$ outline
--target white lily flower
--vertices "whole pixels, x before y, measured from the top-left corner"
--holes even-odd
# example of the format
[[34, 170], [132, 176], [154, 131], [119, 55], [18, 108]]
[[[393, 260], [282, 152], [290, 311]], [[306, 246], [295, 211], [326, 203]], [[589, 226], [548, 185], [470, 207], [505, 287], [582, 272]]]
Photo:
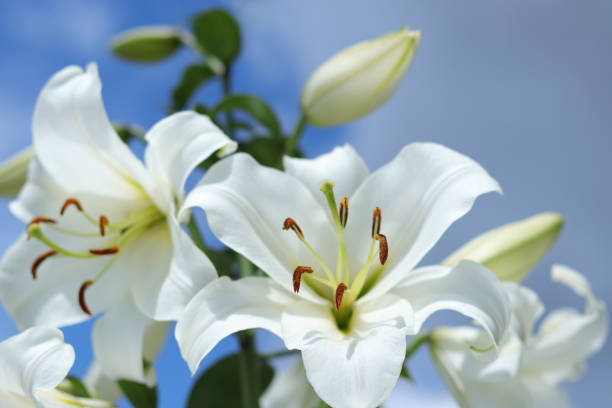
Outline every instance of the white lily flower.
[[4, 408], [71, 408], [78, 407], [101, 408], [113, 407], [112, 403], [105, 401], [86, 398], [79, 398], [54, 389], [64, 380], [74, 362], [75, 356], [74, 349], [64, 342], [63, 332], [55, 328], [39, 326], [29, 329], [0, 343], [0, 405]]
[[163, 321], [174, 320], [197, 291], [217, 276], [214, 266], [181, 228], [175, 210], [184, 200], [184, 183], [189, 173], [203, 160], [219, 150], [226, 154], [236, 148], [236, 144], [226, 137], [209, 119], [194, 112], [180, 112], [160, 121], [146, 134], [147, 144], [144, 165], [116, 135], [106, 115], [101, 97], [101, 85], [95, 64], [90, 64], [85, 72], [80, 67], [70, 66], [55, 74], [46, 84], [38, 98], [32, 125], [35, 156], [31, 164], [27, 183], [10, 207], [13, 213], [28, 224], [27, 232], [6, 253], [0, 266], [0, 299], [21, 329], [41, 324], [59, 326], [81, 322], [100, 312], [106, 312], [95, 324], [93, 332], [94, 353], [109, 377], [145, 381], [142, 361], [143, 335]]
[[[434, 144], [411, 144], [403, 149], [393, 161], [372, 174], [352, 147], [345, 146], [312, 160], [285, 158], [285, 172], [261, 166], [248, 155], [236, 154], [214, 165], [185, 202], [185, 207], [200, 206], [205, 209], [211, 229], [220, 240], [249, 259], [270, 277], [246, 277], [237, 281], [221, 278], [210, 284], [194, 297], [179, 320], [175, 333], [183, 356], [193, 372], [218, 341], [236, 331], [258, 327], [267, 329], [283, 338], [288, 349], [300, 349], [308, 379], [320, 397], [334, 407], [373, 407], [383, 402], [391, 392], [399, 376], [406, 349], [406, 335], [417, 333], [428, 316], [440, 309], [451, 309], [472, 317], [489, 330], [494, 341], [498, 341], [506, 329], [510, 313], [501, 284], [492, 273], [476, 263], [466, 261], [453, 268], [434, 266], [414, 269], [426, 253], [453, 222], [467, 212], [479, 194], [499, 190], [497, 183], [474, 161], [442, 146]], [[332, 180], [341, 199], [339, 212], [331, 182], [324, 180]]]
[[605, 305], [595, 298], [587, 281], [582, 275], [564, 266], [557, 265], [552, 268], [552, 279], [566, 285], [587, 300], [583, 314], [571, 308], [558, 309], [549, 314], [541, 323], [538, 331], [534, 334], [534, 325], [545, 310], [537, 295], [531, 290], [512, 283], [505, 283], [513, 308], [513, 327], [500, 346], [499, 358], [491, 363], [484, 363], [465, 350], [466, 344], [473, 344], [483, 335], [482, 331], [472, 327], [436, 329], [432, 335], [432, 355], [442, 375], [461, 407], [555, 407], [559, 408], [572, 406], [559, 386], [563, 381], [577, 379], [585, 368], [585, 360], [602, 348], [607, 334], [607, 314]]
[[315, 408], [319, 407], [320, 400], [314, 390], [310, 385], [306, 376], [304, 366], [300, 358], [290, 369], [286, 369], [282, 371], [277, 370], [272, 381], [260, 398], [259, 403], [261, 408]]

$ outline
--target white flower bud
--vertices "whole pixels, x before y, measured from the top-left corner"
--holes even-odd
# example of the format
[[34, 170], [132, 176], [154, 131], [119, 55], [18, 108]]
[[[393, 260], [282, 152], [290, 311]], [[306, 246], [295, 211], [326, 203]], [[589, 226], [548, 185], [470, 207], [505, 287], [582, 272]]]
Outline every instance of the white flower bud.
[[25, 183], [27, 175], [29, 164], [33, 155], [33, 149], [29, 147], [18, 153], [0, 164], [0, 196], [8, 197], [17, 195], [21, 188]]
[[382, 105], [396, 89], [401, 79], [411, 63], [421, 36], [421, 31], [412, 31], [405, 28], [374, 40], [359, 43], [341, 51], [322, 64], [311, 76], [304, 87], [301, 98], [301, 107], [309, 123], [318, 126], [334, 126], [354, 120], [373, 111]]
[[502, 226], [487, 232], [475, 238], [450, 255], [442, 264], [449, 266], [453, 266], [466, 259], [480, 263], [492, 271], [502, 281], [521, 281], [547, 252], [555, 241], [563, 225], [563, 218], [561, 214], [548, 212], [533, 216], [523, 220]]

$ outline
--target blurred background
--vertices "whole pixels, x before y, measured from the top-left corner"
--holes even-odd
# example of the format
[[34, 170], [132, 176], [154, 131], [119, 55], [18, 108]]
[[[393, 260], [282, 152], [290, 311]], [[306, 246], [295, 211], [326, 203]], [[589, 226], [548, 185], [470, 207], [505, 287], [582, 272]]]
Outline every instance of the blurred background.
[[[110, 54], [108, 44], [114, 34], [134, 26], [156, 24], [187, 26], [190, 16], [207, 7], [226, 6], [240, 20], [244, 46], [235, 68], [232, 86], [236, 92], [254, 92], [271, 103], [289, 132], [299, 115], [298, 102], [301, 88], [310, 73], [331, 54], [358, 41], [376, 37], [406, 25], [424, 32], [414, 63], [394, 96], [380, 110], [347, 126], [326, 129], [308, 128], [300, 144], [308, 156], [315, 156], [345, 142], [353, 144], [372, 170], [390, 160], [403, 145], [415, 141], [435, 141], [449, 146], [479, 161], [502, 184], [504, 196], [483, 196], [468, 215], [456, 223], [427, 257], [425, 263], [439, 262], [468, 239], [488, 229], [547, 210], [563, 212], [567, 221], [559, 241], [524, 283], [538, 292], [548, 309], [568, 305], [583, 308], [582, 302], [569, 290], [549, 281], [551, 263], [565, 263], [586, 274], [598, 296], [612, 306], [612, 276], [609, 269], [611, 249], [612, 103], [612, 3], [606, 0], [582, 2], [551, 0], [478, 1], [474, 0], [423, 2], [401, 0], [372, 2], [367, 0], [288, 2], [283, 0], [185, 1], [170, 2], [146, 0], [85, 2], [77, 0], [24, 2], [0, 0], [0, 122], [2, 137], [0, 160], [31, 144], [30, 123], [36, 96], [48, 77], [66, 65], [97, 61], [103, 84], [103, 95], [110, 120], [131, 122], [147, 128], [165, 115], [171, 90], [186, 64], [196, 59], [187, 49], [163, 63], [144, 66], [120, 61]], [[410, 364], [415, 383], [400, 382], [387, 406], [455, 406], [423, 348]], [[192, 379], [171, 337], [156, 364], [162, 408], [184, 405]], [[603, 350], [588, 362], [588, 370], [581, 380], [564, 386], [576, 405], [599, 405], [609, 398], [612, 347], [609, 341]], [[83, 375], [91, 358], [90, 323], [64, 329], [68, 341], [77, 347], [78, 354], [73, 373]], [[5, 250], [25, 228], [7, 212], [8, 199], [0, 201], [0, 250]], [[224, 340], [203, 363], [204, 368], [237, 347], [234, 338]], [[5, 312], [0, 308], [0, 341], [15, 333], [16, 328]], [[269, 333], [260, 333], [262, 349], [279, 350], [283, 344]], [[219, 97], [219, 85], [207, 85], [198, 95], [202, 100]], [[465, 322], [452, 314], [439, 313], [429, 323]]]

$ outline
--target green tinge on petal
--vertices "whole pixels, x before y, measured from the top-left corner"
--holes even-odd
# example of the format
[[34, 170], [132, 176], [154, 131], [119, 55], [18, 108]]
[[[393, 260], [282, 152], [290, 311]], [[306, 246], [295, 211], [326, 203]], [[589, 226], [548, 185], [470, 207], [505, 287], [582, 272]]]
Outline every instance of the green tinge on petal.
[[34, 152], [32, 147], [28, 147], [0, 164], [0, 196], [7, 197], [16, 196], [26, 181], [29, 164], [33, 156]]
[[449, 266], [454, 266], [464, 259], [468, 259], [480, 263], [492, 271], [500, 280], [518, 282], [522, 280], [547, 252], [556, 240], [563, 226], [563, 216], [558, 213], [546, 212], [512, 223], [502, 226], [487, 232], [475, 238], [450, 255], [442, 264]]

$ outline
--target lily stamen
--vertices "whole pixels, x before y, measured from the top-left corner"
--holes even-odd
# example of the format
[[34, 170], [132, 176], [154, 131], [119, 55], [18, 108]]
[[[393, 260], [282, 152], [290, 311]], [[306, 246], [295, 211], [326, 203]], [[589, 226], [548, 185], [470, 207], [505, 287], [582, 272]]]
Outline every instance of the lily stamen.
[[64, 203], [61, 208], [60, 211], [60, 215], [62, 215], [62, 217], [69, 206], [73, 205], [79, 210], [77, 211], [83, 212], [83, 207], [78, 199], [74, 198], [68, 198]]
[[92, 314], [86, 303], [85, 298], [85, 290], [95, 282], [92, 280], [86, 280], [81, 286], [79, 290], [78, 296], [79, 304], [82, 310], [87, 314], [91, 316]]
[[289, 217], [290, 218], [286, 218], [283, 224], [283, 230], [289, 230], [289, 229], [293, 230], [300, 240], [304, 240], [304, 236], [302, 231], [301, 229], [295, 220]]
[[115, 254], [119, 252], [119, 248], [116, 244], [115, 246], [109, 248], [99, 249], [89, 249], [89, 253], [93, 254], [94, 255], [106, 255]]
[[99, 224], [100, 234], [101, 236], [105, 236], [106, 231], [106, 227], [109, 223], [109, 222], [108, 218], [104, 215], [101, 215], [99, 218]]
[[341, 223], [342, 227], [346, 227], [348, 216], [348, 199], [349, 198], [345, 197], [341, 200], [340, 204], [338, 214], [339, 212], [340, 225]]
[[381, 210], [378, 206], [373, 211], [373, 213], [372, 218], [373, 216], [372, 225], [372, 238], [373, 238], [378, 234], [380, 233], [381, 221]]
[[379, 258], [381, 265], [384, 265], [388, 257], [388, 242], [386, 236], [382, 234], [378, 233], [377, 233], [375, 237], [376, 240], [379, 241]]
[[299, 266], [294, 270], [293, 277], [293, 289], [295, 293], [298, 293], [300, 288], [302, 274], [306, 273], [310, 274], [313, 273], [313, 269], [309, 267], [305, 266]]
[[42, 223], [46, 223], [55, 224], [58, 222], [54, 219], [49, 217], [41, 216], [36, 216], [38, 217], [34, 217], [28, 224], [27, 223], [26, 230], [32, 225]]
[[32, 264], [31, 267], [31, 274], [33, 279], [37, 279], [37, 270], [41, 263], [48, 258], [57, 254], [57, 251], [56, 251], [52, 249], [45, 252], [38, 256]]
[[344, 293], [348, 288], [347, 287], [344, 283], [340, 283], [336, 289], [335, 296], [335, 304], [336, 310], [340, 310], [341, 304], [342, 304], [342, 300]]

